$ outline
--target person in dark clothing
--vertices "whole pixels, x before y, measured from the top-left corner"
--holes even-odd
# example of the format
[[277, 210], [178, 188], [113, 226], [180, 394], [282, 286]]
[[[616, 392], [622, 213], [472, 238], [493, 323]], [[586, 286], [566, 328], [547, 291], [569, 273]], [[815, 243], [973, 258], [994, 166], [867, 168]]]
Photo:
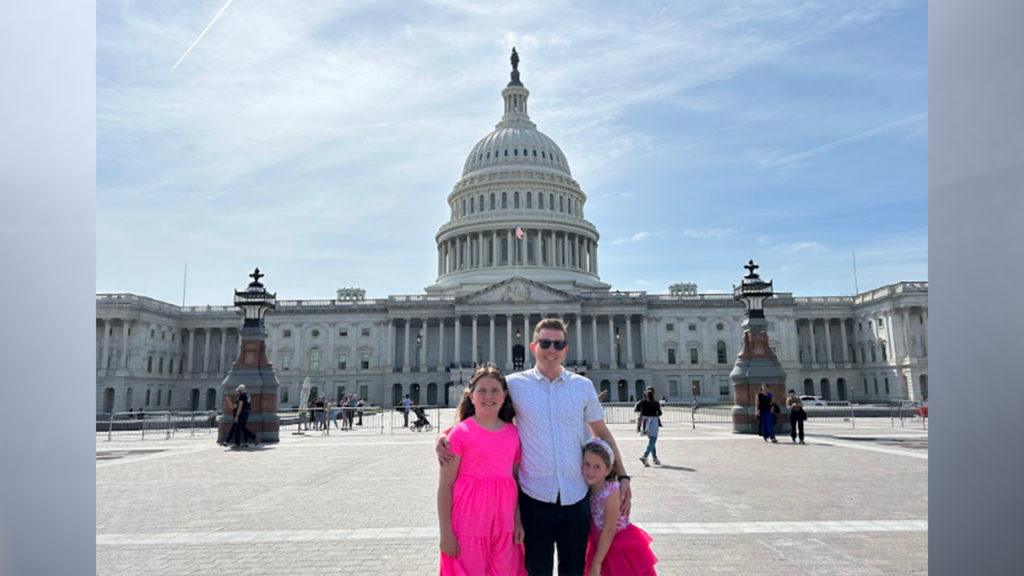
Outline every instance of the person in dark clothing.
[[[251, 407], [250, 400], [244, 384], [240, 384], [237, 388], [238, 394], [235, 410], [235, 438], [234, 447], [242, 446], [247, 447], [250, 439], [254, 439], [257, 446], [260, 442], [256, 435], [249, 431], [246, 425], [248, 420]], [[243, 434], [245, 442], [242, 444]]]
[[790, 411], [791, 433], [792, 442], [796, 442], [799, 435], [799, 444], [805, 444], [804, 439], [804, 422], [808, 418], [802, 403], [795, 393], [795, 389], [788, 390], [788, 397], [786, 401], [787, 407]]
[[761, 391], [757, 394], [756, 407], [756, 415], [759, 419], [759, 433], [765, 442], [772, 441], [770, 442], [777, 443], [774, 432], [774, 427], [772, 405], [772, 395], [768, 390], [767, 385], [761, 384]]
[[660, 427], [660, 417], [662, 414], [660, 403], [655, 400], [653, 388], [647, 388], [644, 393], [644, 397], [640, 402], [638, 407], [640, 413], [641, 429], [642, 433], [648, 436], [649, 442], [646, 450], [640, 460], [646, 468], [650, 466], [646, 458], [650, 455], [653, 456], [653, 462], [657, 465], [662, 465], [657, 456], [656, 445]]

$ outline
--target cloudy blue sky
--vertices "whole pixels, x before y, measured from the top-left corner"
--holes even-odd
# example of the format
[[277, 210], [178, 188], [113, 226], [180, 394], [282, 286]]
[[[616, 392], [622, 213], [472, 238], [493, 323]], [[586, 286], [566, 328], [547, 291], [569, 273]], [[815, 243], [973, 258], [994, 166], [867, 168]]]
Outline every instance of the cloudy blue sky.
[[332, 298], [337, 287], [363, 287], [371, 297], [420, 293], [436, 279], [435, 232], [450, 216], [445, 202], [472, 146], [500, 120], [510, 47], [520, 50], [522, 81], [531, 90], [530, 117], [563, 148], [575, 178], [589, 197], [585, 214], [600, 230], [601, 279], [617, 289], [665, 293], [672, 282], [696, 282], [701, 292], [729, 291], [752, 257], [779, 290], [805, 297], [854, 293], [853, 250], [860, 291], [899, 281], [927, 280], [927, 7], [924, 1], [708, 1], [562, 2], [551, 0], [310, 1], [198, 0], [183, 2], [99, 0], [97, 19], [97, 292], [130, 292], [181, 304], [184, 265], [188, 264], [187, 304], [227, 304], [255, 265], [267, 272], [266, 284], [283, 299]]

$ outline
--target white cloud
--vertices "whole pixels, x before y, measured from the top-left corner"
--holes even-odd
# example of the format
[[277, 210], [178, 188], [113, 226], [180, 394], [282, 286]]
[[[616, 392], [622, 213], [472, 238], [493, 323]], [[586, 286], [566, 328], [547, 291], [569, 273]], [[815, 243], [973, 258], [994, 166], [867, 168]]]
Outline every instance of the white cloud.
[[712, 228], [710, 229], [690, 229], [684, 230], [683, 235], [689, 238], [723, 238], [737, 235], [739, 233], [743, 231], [739, 229], [729, 228]]
[[619, 237], [612, 241], [612, 244], [617, 245], [622, 245], [622, 244], [639, 242], [647, 238], [652, 236], [652, 233], [646, 231], [642, 231], [637, 233], [630, 237]]

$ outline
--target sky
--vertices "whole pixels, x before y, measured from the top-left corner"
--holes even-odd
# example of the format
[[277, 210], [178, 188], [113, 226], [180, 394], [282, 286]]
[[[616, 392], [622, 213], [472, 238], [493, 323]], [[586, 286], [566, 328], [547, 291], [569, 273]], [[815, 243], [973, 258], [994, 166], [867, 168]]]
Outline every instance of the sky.
[[575, 179], [587, 195], [586, 218], [598, 228], [600, 279], [615, 289], [667, 293], [670, 283], [694, 282], [701, 293], [731, 292], [751, 258], [778, 291], [805, 297], [847, 295], [902, 281], [927, 281], [927, 5], [921, 0], [840, 2], [748, 0], [598, 2], [441, 0], [307, 1], [194, 0], [182, 3], [100, 0], [97, 4], [97, 293], [135, 293], [178, 305], [227, 305], [257, 265], [279, 299], [332, 299], [339, 287], [362, 287], [370, 298], [420, 294], [437, 279], [435, 233], [451, 216], [445, 199], [459, 179], [468, 153], [499, 122], [512, 45], [519, 51], [521, 80], [530, 91], [530, 119], [562, 148]]

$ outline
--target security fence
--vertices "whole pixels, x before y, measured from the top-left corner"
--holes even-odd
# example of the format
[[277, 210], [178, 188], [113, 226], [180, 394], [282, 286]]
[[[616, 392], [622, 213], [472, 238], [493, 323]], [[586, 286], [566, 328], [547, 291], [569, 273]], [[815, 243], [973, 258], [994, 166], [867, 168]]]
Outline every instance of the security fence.
[[927, 402], [904, 400], [892, 401], [889, 406], [889, 415], [891, 426], [903, 428], [908, 427], [920, 428], [926, 431], [928, 426], [928, 407]]
[[216, 428], [219, 414], [211, 411], [193, 412], [154, 411], [156, 412], [124, 412], [97, 414], [96, 429], [97, 437], [110, 441], [116, 436], [119, 440], [135, 438], [142, 439], [169, 439], [177, 435], [211, 435]]
[[359, 433], [383, 434], [385, 426], [385, 409], [378, 406], [365, 406], [361, 407], [330, 407], [278, 412], [282, 434], [286, 432], [296, 435], [319, 433], [326, 436], [350, 432]]

